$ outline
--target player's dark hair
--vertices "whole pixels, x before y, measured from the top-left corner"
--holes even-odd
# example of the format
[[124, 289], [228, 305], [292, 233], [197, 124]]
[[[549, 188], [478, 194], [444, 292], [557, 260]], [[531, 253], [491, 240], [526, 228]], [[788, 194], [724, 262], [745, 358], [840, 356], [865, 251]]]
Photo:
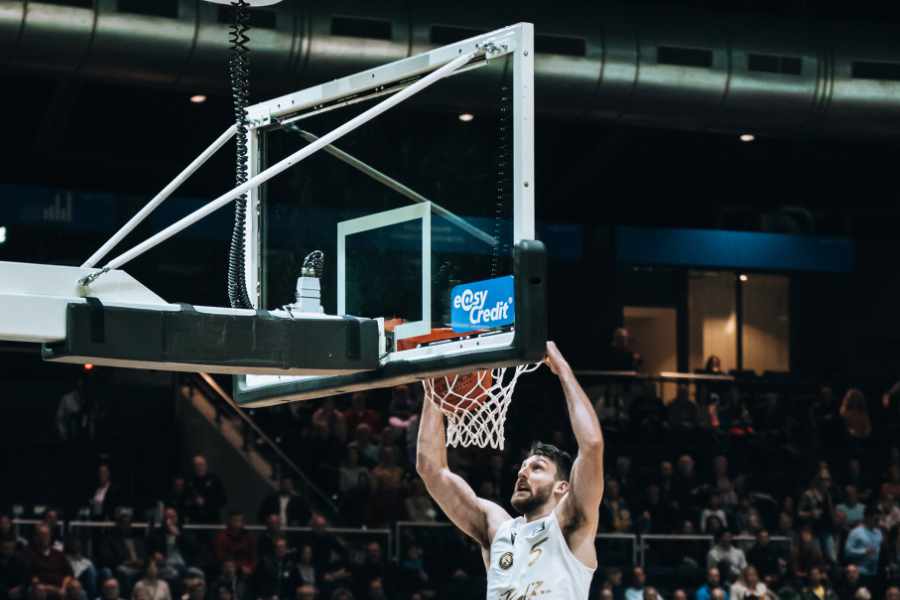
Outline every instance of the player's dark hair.
[[556, 480], [568, 481], [573, 461], [572, 456], [568, 453], [553, 445], [544, 443], [536, 440], [532, 445], [526, 458], [535, 455], [542, 456], [553, 462], [557, 466]]

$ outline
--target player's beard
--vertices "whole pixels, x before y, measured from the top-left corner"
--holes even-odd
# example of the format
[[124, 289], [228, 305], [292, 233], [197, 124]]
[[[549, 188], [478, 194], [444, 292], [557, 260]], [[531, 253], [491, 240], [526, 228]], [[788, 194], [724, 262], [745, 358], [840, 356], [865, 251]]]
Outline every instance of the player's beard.
[[524, 497], [517, 498], [515, 488], [511, 500], [511, 505], [519, 514], [526, 515], [531, 513], [545, 504], [551, 498], [553, 487], [552, 483], [542, 488], [538, 488], [525, 495]]

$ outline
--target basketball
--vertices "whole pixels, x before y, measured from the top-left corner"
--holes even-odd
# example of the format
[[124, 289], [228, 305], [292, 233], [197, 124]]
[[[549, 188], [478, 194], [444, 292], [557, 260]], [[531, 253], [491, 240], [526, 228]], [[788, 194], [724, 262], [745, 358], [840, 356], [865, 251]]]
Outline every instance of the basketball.
[[470, 373], [438, 377], [433, 380], [433, 387], [432, 400], [440, 407], [445, 410], [467, 411], [473, 412], [480, 408], [489, 397], [487, 390], [493, 385], [493, 376], [491, 370], [483, 370]]

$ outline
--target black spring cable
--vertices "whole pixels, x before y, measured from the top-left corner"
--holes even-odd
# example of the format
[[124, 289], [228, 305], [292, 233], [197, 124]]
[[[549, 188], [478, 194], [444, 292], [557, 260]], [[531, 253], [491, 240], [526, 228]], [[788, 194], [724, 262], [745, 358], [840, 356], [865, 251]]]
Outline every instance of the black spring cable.
[[[231, 51], [228, 61], [228, 75], [231, 87], [236, 127], [236, 186], [247, 182], [248, 130], [247, 108], [249, 100], [249, 54], [248, 41], [249, 20], [248, 3], [244, 0], [238, 0], [232, 3], [234, 18], [230, 28], [229, 38]], [[247, 193], [235, 200], [234, 223], [229, 250], [227, 291], [230, 306], [234, 308], [253, 308], [246, 285], [244, 265], [245, 254], [244, 249]]]
[[498, 121], [497, 179], [497, 192], [495, 206], [494, 235], [495, 242], [492, 248], [491, 265], [491, 278], [496, 277], [499, 271], [501, 252], [506, 250], [505, 240], [502, 235], [502, 227], [507, 196], [509, 192], [507, 184], [509, 168], [509, 134], [512, 123], [512, 111], [510, 91], [508, 85], [504, 84], [501, 86], [500, 111]]

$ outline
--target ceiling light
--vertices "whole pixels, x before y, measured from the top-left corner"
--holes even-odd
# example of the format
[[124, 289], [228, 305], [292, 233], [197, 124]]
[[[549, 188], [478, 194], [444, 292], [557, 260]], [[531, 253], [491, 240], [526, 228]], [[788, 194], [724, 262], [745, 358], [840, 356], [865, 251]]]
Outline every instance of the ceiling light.
[[1, 226], [3, 227], [0, 227], [0, 244], [6, 243], [7, 239], [7, 229], [5, 226]]
[[749, 133], [745, 133], [740, 135], [740, 140], [743, 142], [751, 142], [755, 140], [755, 136], [754, 135]]
[[470, 113], [466, 112], [467, 113], [461, 113], [458, 117], [460, 121], [465, 122], [470, 122], [474, 119], [474, 115]]
[[745, 274], [740, 274], [739, 276], [739, 280], [742, 282], [747, 282], [748, 280], [748, 276]]
[[190, 97], [190, 102], [194, 103], [195, 104], [200, 104], [204, 103], [207, 99], [207, 96], [202, 94], [196, 94]]

